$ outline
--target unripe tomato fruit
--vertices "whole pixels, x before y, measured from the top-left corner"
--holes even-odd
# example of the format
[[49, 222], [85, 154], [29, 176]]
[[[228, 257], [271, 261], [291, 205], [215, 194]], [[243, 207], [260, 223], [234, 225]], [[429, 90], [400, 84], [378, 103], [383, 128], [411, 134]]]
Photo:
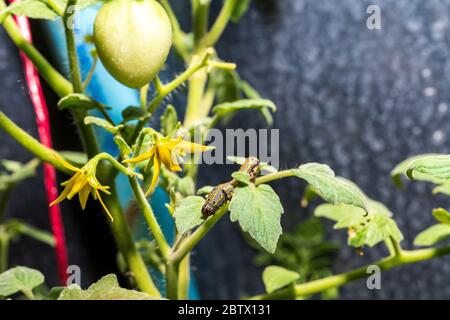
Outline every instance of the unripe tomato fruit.
[[94, 24], [94, 42], [100, 59], [107, 70], [119, 81], [129, 87], [138, 88], [148, 84], [157, 74], [163, 66], [169, 53], [172, 43], [172, 30], [170, 21], [167, 14], [161, 5], [156, 0], [114, 0], [104, 4], [97, 14]]

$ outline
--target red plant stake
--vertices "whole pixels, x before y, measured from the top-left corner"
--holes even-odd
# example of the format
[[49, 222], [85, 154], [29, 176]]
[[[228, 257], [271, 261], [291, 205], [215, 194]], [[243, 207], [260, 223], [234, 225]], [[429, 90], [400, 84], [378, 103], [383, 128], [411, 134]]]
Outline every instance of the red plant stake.
[[[22, 62], [27, 86], [34, 109], [39, 137], [42, 144], [48, 147], [52, 148], [52, 141], [48, 111], [37, 70], [33, 64], [23, 52], [19, 52]], [[49, 208], [49, 215], [52, 232], [56, 243], [55, 249], [59, 278], [62, 285], [66, 285], [68, 260], [67, 249], [65, 241], [64, 228], [61, 212], [59, 205], [55, 205]], [[51, 165], [44, 163], [43, 166], [44, 181], [48, 204], [56, 199], [58, 195], [56, 175], [56, 171]], [[32, 42], [32, 38], [28, 18], [23, 16], [15, 18], [22, 35], [26, 40]]]

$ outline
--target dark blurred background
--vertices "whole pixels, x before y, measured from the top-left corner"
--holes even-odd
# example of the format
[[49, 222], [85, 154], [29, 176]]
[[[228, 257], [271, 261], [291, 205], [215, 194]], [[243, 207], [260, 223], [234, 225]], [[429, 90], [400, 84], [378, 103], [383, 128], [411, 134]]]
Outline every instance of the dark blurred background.
[[[408, 183], [405, 190], [397, 190], [390, 181], [389, 172], [397, 163], [412, 155], [429, 152], [449, 153], [450, 93], [447, 86], [450, 80], [450, 1], [394, 0], [371, 1], [359, 0], [254, 0], [249, 12], [239, 24], [229, 27], [217, 48], [222, 59], [237, 62], [240, 76], [248, 81], [265, 97], [273, 100], [278, 106], [274, 127], [280, 129], [280, 167], [287, 168], [311, 161], [327, 163], [340, 175], [353, 180], [371, 197], [385, 203], [392, 210], [405, 238], [402, 243], [405, 248], [413, 248], [412, 241], [419, 232], [435, 222], [430, 212], [435, 206], [447, 207], [450, 203], [443, 196], [431, 196], [431, 186], [423, 183]], [[193, 259], [194, 271], [204, 298], [235, 298], [262, 292], [261, 268], [253, 266], [255, 251], [247, 246], [238, 227], [224, 218], [198, 248]], [[432, 261], [408, 266], [382, 273], [382, 290], [368, 290], [363, 280], [341, 288], [341, 299], [450, 299], [450, 256]], [[93, 215], [84, 214], [80, 217], [70, 212], [70, 202], [63, 205], [71, 251], [71, 262], [83, 265], [83, 270], [90, 270], [85, 279], [86, 283], [109, 271], [112, 253], [104, 249], [110, 241], [109, 234], [101, 224]], [[18, 56], [2, 29], [0, 29], [0, 106], [20, 125], [36, 133], [30, 104], [24, 89]], [[37, 179], [15, 190], [10, 208], [11, 215], [26, 217], [38, 226], [48, 227], [47, 216], [41, 180]], [[301, 209], [299, 203], [305, 184], [295, 179], [289, 179], [275, 185], [284, 205], [286, 214], [282, 218], [284, 228], [289, 231], [298, 223], [311, 215], [313, 208]], [[386, 252], [382, 245], [366, 251], [362, 258], [346, 246], [346, 233], [332, 231], [332, 224], [327, 223], [330, 238], [343, 244], [332, 272], [342, 272], [382, 257]], [[23, 263], [43, 269], [54, 278], [55, 271], [51, 250], [30, 241], [19, 244], [13, 252], [13, 264]], [[68, 116], [60, 115], [55, 120], [54, 136], [59, 136], [60, 147], [76, 146]], [[0, 153], [3, 158], [26, 159], [30, 156], [0, 131]], [[200, 177], [199, 185], [219, 183], [235, 168], [207, 167]], [[235, 118], [227, 128], [265, 128], [265, 123], [257, 116], [245, 114]], [[367, 7], [373, 3], [381, 7], [382, 30], [370, 30], [366, 27]], [[189, 24], [188, 1], [174, 0], [174, 4], [185, 25]], [[103, 252], [104, 259], [92, 259], [96, 252]]]

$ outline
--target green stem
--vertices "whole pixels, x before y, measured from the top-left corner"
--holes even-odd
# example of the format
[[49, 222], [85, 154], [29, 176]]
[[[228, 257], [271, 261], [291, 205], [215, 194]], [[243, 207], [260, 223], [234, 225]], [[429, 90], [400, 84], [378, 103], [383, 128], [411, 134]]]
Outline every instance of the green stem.
[[208, 28], [208, 24], [210, 4], [210, 0], [204, 1], [200, 1], [194, 0], [196, 1], [192, 1], [192, 23], [193, 27], [194, 39], [195, 43], [198, 43], [206, 33]]
[[140, 100], [141, 108], [145, 110], [146, 109], [147, 101], [147, 97], [149, 86], [149, 84], [145, 84], [140, 90]]
[[43, 145], [37, 140], [19, 127], [14, 123], [2, 112], [0, 112], [0, 128], [2, 129], [13, 138], [26, 149], [43, 161], [49, 163], [59, 170], [66, 173], [70, 174], [72, 173], [69, 169], [65, 168], [62, 164], [53, 154], [58, 154], [56, 151]]
[[180, 263], [177, 261], [170, 261], [167, 263], [166, 272], [166, 286], [167, 298], [173, 300], [177, 300], [178, 298], [178, 289], [179, 273]]
[[258, 300], [281, 299], [293, 299], [318, 293], [332, 288], [341, 286], [351, 282], [368, 276], [367, 268], [372, 265], [378, 265], [381, 270], [385, 271], [402, 265], [415, 263], [450, 254], [450, 246], [445, 247], [424, 249], [409, 251], [402, 251], [401, 256], [392, 256], [364, 266], [351, 271], [302, 284], [295, 285], [293, 288], [282, 289], [272, 293], [255, 296], [249, 299]]
[[67, 9], [75, 6], [78, 0], [68, 0], [67, 5], [65, 9], [65, 13], [63, 17], [63, 21], [66, 39], [67, 48], [68, 52], [68, 58], [70, 70], [72, 84], [73, 84], [74, 93], [81, 93], [83, 88], [82, 87], [82, 83], [81, 76], [78, 64], [78, 60], [76, 50], [75, 38], [74, 31], [74, 25], [69, 25], [70, 19], [72, 18], [73, 12]]
[[[73, 27], [69, 22], [73, 14], [73, 12], [67, 8], [76, 6], [77, 0], [69, 0], [66, 7], [65, 14], [63, 17], [63, 21], [66, 39], [66, 43], [72, 83], [74, 93], [82, 93], [83, 89], [76, 49], [75, 37]], [[87, 115], [87, 112], [78, 110], [73, 112], [74, 117], [81, 136], [82, 143], [90, 159], [100, 152], [95, 135], [92, 125], [84, 125], [84, 119]]]
[[201, 48], [211, 47], [214, 46], [221, 36], [227, 25], [230, 19], [234, 9], [239, 0], [226, 0], [215, 22], [210, 30], [200, 41], [198, 47]]
[[190, 273], [190, 256], [189, 254], [182, 260], [181, 260], [179, 269], [178, 278], [178, 299], [181, 300], [185, 300], [189, 299], [189, 295]]
[[165, 237], [155, 216], [150, 204], [149, 204], [144, 192], [138, 182], [136, 178], [129, 178], [130, 183], [133, 193], [138, 204], [141, 209], [144, 216], [149, 226], [153, 236], [156, 242], [163, 257], [167, 259], [169, 255], [171, 250]]
[[[208, 49], [205, 53], [201, 59], [197, 62], [192, 64], [180, 75], [170, 82], [164, 85], [157, 81], [158, 93], [148, 105], [147, 110], [149, 113], [153, 113], [155, 110], [164, 99], [166, 97], [177, 88], [182, 84], [187, 81], [190, 77], [198, 71], [206, 66], [210, 57], [211, 57], [213, 53], [213, 49]], [[140, 132], [144, 128], [146, 120], [140, 120], [137, 124], [132, 136], [128, 142], [130, 144], [134, 143]]]
[[9, 244], [10, 240], [8, 235], [7, 234], [3, 234], [3, 229], [0, 225], [0, 273], [1, 273], [7, 270], [8, 266], [9, 246]]
[[136, 281], [139, 289], [155, 297], [160, 297], [161, 295], [150, 276], [146, 266], [134, 243], [129, 227], [122, 213], [119, 201], [115, 195], [117, 195], [117, 191], [115, 188], [114, 183], [111, 183], [111, 196], [105, 198], [105, 202], [110, 212], [114, 219], [114, 222], [110, 224], [120, 251], [124, 257], [131, 272]]
[[[92, 65], [85, 79], [82, 84], [82, 92], [86, 92], [85, 91], [89, 84], [92, 78], [95, 71], [97, 65], [98, 59], [99, 58], [95, 57], [94, 56]], [[103, 110], [102, 108], [101, 110]]]
[[293, 172], [290, 170], [283, 170], [285, 171], [281, 171], [263, 176], [257, 178], [255, 182], [256, 185], [264, 184], [269, 182], [289, 177], [295, 176]]
[[[3, 23], [5, 29], [11, 39], [19, 49], [23, 51], [36, 67], [43, 78], [59, 97], [63, 97], [72, 93], [73, 92], [73, 88], [70, 82], [59, 73], [42, 55], [34, 46], [23, 37], [12, 17], [6, 17]], [[6, 6], [4, 1], [0, 0], [0, 10], [4, 9]]]
[[193, 232], [190, 236], [183, 240], [178, 249], [169, 257], [169, 261], [174, 262], [180, 263], [182, 259], [184, 259], [187, 255], [204, 237], [214, 226], [226, 213], [228, 209], [228, 206], [225, 206], [219, 210], [215, 215], [209, 218]]
[[2, 192], [0, 202], [0, 224], [2, 220], [2, 219], [6, 213], [6, 210], [9, 198], [10, 195], [13, 187], [14, 186], [10, 185]]

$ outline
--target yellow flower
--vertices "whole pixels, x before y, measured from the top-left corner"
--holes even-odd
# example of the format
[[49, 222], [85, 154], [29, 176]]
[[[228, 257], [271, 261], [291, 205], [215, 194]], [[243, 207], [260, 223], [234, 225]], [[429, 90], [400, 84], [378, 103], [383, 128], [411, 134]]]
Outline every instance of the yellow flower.
[[148, 191], [146, 192], [146, 196], [153, 192], [157, 184], [161, 165], [161, 162], [168, 170], [175, 172], [182, 170], [177, 160], [177, 156], [181, 156], [187, 153], [196, 153], [208, 151], [215, 148], [198, 144], [183, 140], [182, 137], [175, 139], [167, 137], [156, 137], [154, 145], [147, 151], [133, 158], [122, 161], [125, 163], [137, 163], [146, 160], [153, 161], [153, 174], [151, 184]]
[[111, 193], [107, 190], [111, 187], [101, 185], [95, 175], [95, 170], [87, 170], [88, 163], [81, 169], [71, 165], [65, 161], [60, 156], [55, 155], [64, 166], [75, 173], [70, 179], [62, 183], [61, 186], [64, 186], [64, 189], [57, 199], [53, 201], [50, 205], [51, 206], [61, 202], [65, 199], [71, 200], [78, 193], [80, 204], [83, 210], [85, 209], [89, 194], [91, 194], [95, 200], [99, 200], [106, 213], [107, 213], [112, 222], [113, 218], [102, 199], [99, 190], [109, 195]]

